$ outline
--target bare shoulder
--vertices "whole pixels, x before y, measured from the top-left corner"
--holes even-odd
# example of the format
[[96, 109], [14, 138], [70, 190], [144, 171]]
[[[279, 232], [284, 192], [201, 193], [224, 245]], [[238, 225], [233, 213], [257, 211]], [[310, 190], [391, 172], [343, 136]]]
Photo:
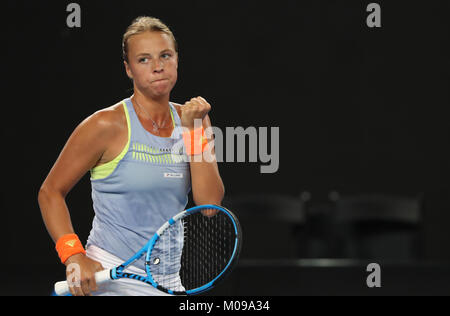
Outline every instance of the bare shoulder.
[[118, 103], [100, 110], [91, 115], [99, 122], [97, 123], [102, 124], [109, 125], [109, 127], [113, 127], [118, 125], [120, 128], [121, 123], [126, 123], [126, 120], [124, 111], [122, 103]]
[[119, 138], [126, 138], [127, 132], [127, 123], [123, 108], [120, 103], [102, 109], [97, 111], [86, 118], [79, 124], [71, 135], [71, 139], [75, 140], [80, 143], [90, 144], [102, 152], [106, 150]]
[[117, 104], [101, 109], [97, 111], [85, 119], [86, 120], [82, 123], [86, 128], [94, 130], [94, 128], [96, 133], [113, 135], [127, 128], [126, 118], [125, 116], [123, 107], [121, 103], [117, 103]]
[[49, 175], [51, 186], [56, 187], [65, 195], [88, 170], [108, 159], [108, 155], [112, 152], [111, 148], [121, 141], [120, 145], [126, 142], [126, 126], [125, 133], [119, 133], [123, 128], [123, 119], [120, 112], [124, 110], [118, 105], [114, 105], [97, 111], [86, 118], [77, 126], [67, 141]]
[[98, 110], [83, 121], [77, 129], [79, 130], [78, 134], [83, 135], [80, 139], [91, 144], [91, 148], [98, 148], [100, 155], [91, 167], [100, 165], [110, 161], [116, 157], [121, 152], [128, 140], [128, 131], [127, 122], [122, 103], [117, 103], [117, 104]]

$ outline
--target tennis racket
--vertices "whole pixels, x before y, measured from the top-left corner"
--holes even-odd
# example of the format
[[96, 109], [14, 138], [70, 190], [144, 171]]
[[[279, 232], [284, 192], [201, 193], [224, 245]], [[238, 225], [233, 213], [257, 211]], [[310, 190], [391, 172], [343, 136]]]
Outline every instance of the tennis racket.
[[[235, 215], [230, 211], [223, 207], [215, 205], [201, 205], [182, 211], [163, 224], [145, 246], [123, 264], [112, 269], [100, 271], [95, 274], [96, 283], [99, 285], [122, 278], [134, 279], [148, 284], [166, 293], [174, 295], [192, 295], [199, 294], [211, 289], [228, 275], [237, 262], [241, 248], [242, 236], [240, 225]], [[126, 268], [145, 254], [145, 276], [125, 272]], [[68, 281], [56, 282], [54, 288], [56, 295], [62, 296], [70, 294]]]

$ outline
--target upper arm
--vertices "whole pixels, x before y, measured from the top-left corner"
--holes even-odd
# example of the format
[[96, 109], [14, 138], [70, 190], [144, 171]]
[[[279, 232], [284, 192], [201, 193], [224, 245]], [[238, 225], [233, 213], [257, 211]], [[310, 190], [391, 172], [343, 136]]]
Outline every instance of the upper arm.
[[58, 192], [65, 196], [72, 188], [99, 160], [102, 156], [115, 132], [111, 111], [98, 111], [87, 118], [77, 126], [69, 138], [42, 186]]

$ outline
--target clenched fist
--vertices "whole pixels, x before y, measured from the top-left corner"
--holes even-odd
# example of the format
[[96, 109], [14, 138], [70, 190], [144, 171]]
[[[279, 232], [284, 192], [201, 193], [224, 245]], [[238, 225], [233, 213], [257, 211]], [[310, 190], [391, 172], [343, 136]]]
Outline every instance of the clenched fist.
[[199, 120], [203, 121], [203, 120], [207, 114], [211, 109], [211, 105], [202, 97], [196, 97], [185, 103], [185, 105], [181, 107], [181, 120], [182, 126], [192, 130], [194, 129], [195, 120]]

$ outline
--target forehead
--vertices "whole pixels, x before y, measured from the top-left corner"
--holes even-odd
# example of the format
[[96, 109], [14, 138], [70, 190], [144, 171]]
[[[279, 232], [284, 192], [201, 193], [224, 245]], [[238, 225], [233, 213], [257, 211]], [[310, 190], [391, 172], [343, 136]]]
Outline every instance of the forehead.
[[148, 53], [155, 52], [159, 52], [168, 49], [175, 50], [173, 41], [171, 37], [167, 34], [162, 32], [156, 31], [147, 31], [139, 34], [133, 35], [128, 39], [128, 43], [129, 51], [137, 54], [145, 52]]

